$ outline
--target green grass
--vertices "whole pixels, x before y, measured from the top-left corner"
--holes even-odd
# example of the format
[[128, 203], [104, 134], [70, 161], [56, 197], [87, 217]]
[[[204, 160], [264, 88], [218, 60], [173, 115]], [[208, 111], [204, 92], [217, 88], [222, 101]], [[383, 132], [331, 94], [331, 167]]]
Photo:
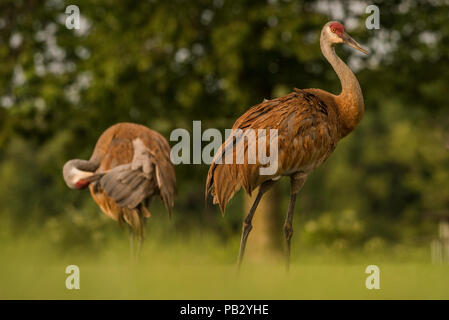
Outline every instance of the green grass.
[[[0, 268], [0, 299], [7, 299], [449, 299], [449, 266], [435, 266], [428, 264], [425, 249], [402, 247], [396, 252], [391, 248], [381, 254], [367, 254], [361, 251], [348, 251], [344, 253], [336, 253], [329, 249], [309, 251], [298, 246], [294, 246], [292, 266], [289, 275], [285, 272], [280, 256], [271, 259], [248, 257], [240, 273], [236, 273], [234, 262], [238, 247], [238, 238], [226, 245], [206, 236], [167, 242], [156, 239], [148, 239], [141, 258], [137, 265], [131, 262], [125, 239], [112, 239], [101, 251], [92, 252], [80, 250], [62, 252], [48, 243], [43, 236], [32, 239], [2, 239], [0, 246], [1, 263]], [[365, 267], [374, 263], [380, 267], [380, 290], [369, 290], [365, 288]], [[66, 290], [65, 285], [65, 267], [73, 263], [80, 268], [80, 290]], [[408, 252], [401, 256], [397, 252]]]

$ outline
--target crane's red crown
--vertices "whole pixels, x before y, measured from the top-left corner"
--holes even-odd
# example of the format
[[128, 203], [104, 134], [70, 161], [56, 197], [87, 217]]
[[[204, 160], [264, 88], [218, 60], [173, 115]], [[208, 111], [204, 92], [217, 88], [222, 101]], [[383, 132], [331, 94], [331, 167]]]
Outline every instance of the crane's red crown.
[[345, 32], [344, 26], [341, 23], [335, 22], [329, 25], [331, 32], [335, 33], [340, 36], [342, 34]]

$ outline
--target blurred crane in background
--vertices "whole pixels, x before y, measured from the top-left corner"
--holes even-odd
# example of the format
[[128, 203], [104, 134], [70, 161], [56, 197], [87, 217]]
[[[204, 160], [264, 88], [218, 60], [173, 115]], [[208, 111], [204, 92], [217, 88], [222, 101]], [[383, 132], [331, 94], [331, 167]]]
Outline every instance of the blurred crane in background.
[[130, 228], [131, 255], [135, 255], [135, 248], [137, 244], [137, 258], [140, 253], [141, 247], [145, 237], [144, 218], [150, 218], [150, 213], [148, 209], [151, 199], [155, 194], [160, 196], [170, 216], [174, 202], [176, 187], [176, 179], [173, 165], [170, 160], [170, 147], [165, 138], [158, 133], [142, 125], [130, 123], [120, 123], [109, 127], [100, 137], [89, 161], [76, 159], [68, 161], [64, 166], [63, 171], [64, 180], [71, 189], [82, 189], [89, 187], [92, 197], [106, 215], [120, 223], [126, 222]]
[[[233, 157], [240, 146], [244, 145], [245, 159], [248, 159], [248, 143], [255, 143], [250, 141], [245, 142], [242, 134], [236, 137], [232, 135], [224, 143], [221, 149], [215, 156], [208, 173], [206, 184], [206, 196], [211, 193], [215, 204], [218, 203], [223, 214], [227, 203], [242, 186], [249, 195], [258, 186], [258, 193], [249, 213], [244, 220], [238, 260], [239, 268], [242, 261], [248, 236], [252, 228], [252, 218], [263, 195], [281, 176], [289, 176], [291, 180], [290, 201], [284, 227], [286, 247], [286, 265], [288, 270], [290, 255], [290, 243], [293, 232], [292, 223], [296, 196], [303, 186], [309, 174], [327, 159], [334, 150], [338, 141], [350, 133], [359, 124], [364, 112], [364, 104], [362, 92], [357, 79], [351, 70], [335, 53], [334, 45], [344, 43], [366, 54], [365, 50], [345, 32], [344, 26], [340, 22], [330, 21], [322, 28], [320, 39], [321, 51], [336, 72], [341, 82], [342, 91], [338, 96], [319, 89], [296, 90], [283, 97], [265, 101], [251, 108], [238, 119], [233, 126], [233, 130], [277, 129], [278, 155], [277, 171], [271, 175], [261, 175], [259, 169], [264, 166], [258, 161], [254, 164], [247, 163], [237, 164], [218, 163], [217, 159], [223, 159], [228, 146], [232, 146]], [[267, 143], [274, 137], [266, 138]], [[258, 135], [256, 139], [262, 139]]]

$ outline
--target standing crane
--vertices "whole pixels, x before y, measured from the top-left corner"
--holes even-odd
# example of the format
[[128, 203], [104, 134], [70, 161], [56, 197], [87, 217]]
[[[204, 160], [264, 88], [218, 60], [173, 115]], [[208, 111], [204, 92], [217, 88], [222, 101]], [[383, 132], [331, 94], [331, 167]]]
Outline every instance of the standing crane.
[[[289, 268], [290, 252], [290, 243], [293, 233], [292, 222], [296, 196], [303, 186], [309, 174], [329, 157], [336, 147], [338, 141], [349, 134], [359, 124], [364, 112], [364, 104], [362, 92], [358, 80], [351, 70], [335, 53], [334, 45], [344, 43], [366, 54], [369, 53], [346, 33], [343, 25], [335, 20], [325, 24], [321, 32], [320, 45], [322, 53], [329, 62], [340, 79], [342, 90], [338, 96], [320, 89], [296, 89], [288, 95], [272, 100], [265, 100], [261, 103], [252, 107], [237, 120], [233, 126], [233, 130], [264, 129], [277, 129], [278, 153], [277, 171], [273, 174], [261, 175], [259, 169], [265, 166], [259, 162], [238, 164], [217, 162], [223, 158], [230, 145], [236, 147], [230, 150], [235, 158], [239, 144], [245, 144], [244, 139], [229, 140], [237, 138], [232, 135], [226, 140], [215, 156], [208, 173], [205, 196], [212, 195], [214, 204], [218, 203], [223, 215], [227, 203], [241, 187], [249, 194], [258, 187], [258, 193], [249, 213], [243, 221], [242, 234], [238, 259], [238, 268], [241, 265], [248, 236], [252, 228], [252, 220], [261, 198], [277, 180], [284, 176], [289, 176], [291, 184], [290, 193], [290, 201], [284, 225], [284, 231], [286, 247], [286, 267]], [[248, 159], [248, 145], [250, 141], [243, 147], [245, 159]], [[260, 139], [259, 135], [254, 139]], [[270, 139], [264, 138], [270, 143]]]
[[89, 160], [82, 160], [76, 159], [68, 161], [63, 168], [63, 178], [70, 189], [84, 189], [89, 186], [91, 196], [105, 214], [116, 221], [121, 225], [125, 222], [129, 225], [131, 253], [134, 257], [134, 249], [137, 245], [137, 256], [139, 255], [145, 235], [144, 224], [144, 219], [150, 217], [149, 207], [151, 199], [155, 194], [160, 196], [170, 216], [176, 190], [176, 180], [174, 168], [170, 160], [170, 148], [168, 143], [162, 135], [142, 125], [130, 123], [118, 123], [109, 128], [101, 135]]

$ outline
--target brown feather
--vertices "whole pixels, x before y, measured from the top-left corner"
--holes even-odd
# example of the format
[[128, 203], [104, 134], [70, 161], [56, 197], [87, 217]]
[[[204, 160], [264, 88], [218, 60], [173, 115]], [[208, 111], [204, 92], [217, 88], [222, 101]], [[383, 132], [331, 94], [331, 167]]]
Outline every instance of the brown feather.
[[[235, 164], [216, 163], [217, 159], [224, 156], [224, 150], [231, 145], [229, 138], [222, 146], [222, 152], [216, 156], [210, 167], [207, 178], [205, 195], [212, 194], [214, 203], [218, 203], [223, 214], [227, 203], [241, 187], [249, 194], [265, 181], [300, 172], [307, 174], [326, 160], [335, 148], [339, 138], [338, 115], [335, 104], [330, 95], [324, 99], [320, 98], [321, 93], [316, 93], [312, 90], [302, 90], [296, 89], [291, 93], [278, 99], [266, 100], [251, 108], [236, 121], [232, 129], [278, 129], [278, 165], [277, 172], [272, 175], [260, 175], [259, 170], [262, 165], [258, 162], [250, 165], [247, 160], [248, 152], [247, 142], [244, 149], [246, 161], [242, 164]], [[269, 150], [269, 139], [267, 139], [267, 150]], [[236, 152], [235, 146], [233, 150], [234, 156]], [[255, 138], [260, 139], [261, 135]], [[237, 143], [246, 143], [241, 141]]]

